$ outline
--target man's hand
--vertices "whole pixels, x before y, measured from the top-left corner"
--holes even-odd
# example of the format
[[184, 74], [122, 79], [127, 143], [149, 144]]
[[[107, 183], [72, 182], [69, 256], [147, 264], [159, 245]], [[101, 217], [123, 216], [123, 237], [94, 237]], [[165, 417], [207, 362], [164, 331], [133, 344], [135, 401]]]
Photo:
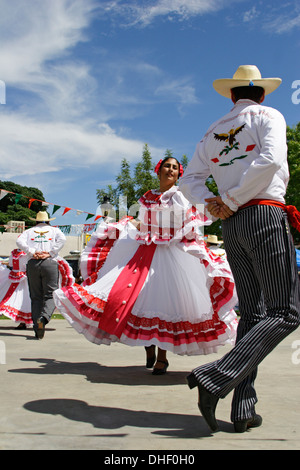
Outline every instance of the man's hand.
[[216, 196], [216, 197], [205, 199], [207, 203], [206, 208], [210, 213], [212, 216], [217, 217], [223, 220], [227, 219], [229, 217], [235, 213], [222, 201], [222, 200], [220, 196]]
[[44, 251], [42, 252], [36, 252], [33, 256], [34, 259], [45, 259], [50, 258], [50, 256], [49, 252]]

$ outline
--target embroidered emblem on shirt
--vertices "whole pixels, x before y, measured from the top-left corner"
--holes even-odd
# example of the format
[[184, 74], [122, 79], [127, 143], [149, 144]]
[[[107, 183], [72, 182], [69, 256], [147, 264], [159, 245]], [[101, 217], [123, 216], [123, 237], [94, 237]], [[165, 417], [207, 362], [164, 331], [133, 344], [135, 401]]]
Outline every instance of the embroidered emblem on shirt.
[[48, 231], [35, 231], [33, 232], [39, 234], [36, 236], [35, 237], [34, 241], [37, 242], [46, 241], [50, 241], [46, 238], [46, 234], [50, 232]]
[[[214, 133], [214, 137], [216, 140], [228, 142], [230, 144], [225, 146], [219, 154], [219, 156], [210, 160], [214, 163], [218, 163], [220, 161], [219, 159], [223, 154], [227, 155], [233, 150], [239, 150], [240, 143], [236, 141], [236, 135], [244, 128], [246, 124], [243, 125], [235, 129], [232, 128], [228, 133], [222, 133], [220, 134]], [[243, 154], [230, 160], [229, 162], [221, 163], [220, 162], [219, 166], [227, 166], [232, 165], [235, 160], [243, 159], [243, 158], [247, 157], [247, 154]], [[247, 145], [246, 152], [250, 152], [255, 148], [255, 144]]]
[[229, 143], [230, 147], [233, 147], [234, 143], [236, 140], [235, 136], [244, 128], [246, 124], [243, 124], [243, 125], [239, 127], [236, 129], [232, 129], [226, 134], [227, 133], [218, 134], [214, 133], [214, 138], [217, 140], [221, 141], [225, 141]]

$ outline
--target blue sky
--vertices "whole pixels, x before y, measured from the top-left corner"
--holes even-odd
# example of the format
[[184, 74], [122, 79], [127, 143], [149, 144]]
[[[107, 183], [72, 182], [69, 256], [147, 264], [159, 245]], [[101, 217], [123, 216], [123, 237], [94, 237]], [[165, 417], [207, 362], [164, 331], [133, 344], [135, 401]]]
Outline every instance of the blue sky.
[[[169, 148], [179, 160], [184, 153], [191, 159], [196, 145], [212, 122], [231, 108], [231, 102], [214, 91], [212, 81], [218, 78], [230, 78], [240, 64], [256, 64], [264, 77], [281, 77], [283, 82], [280, 88], [266, 98], [265, 104], [276, 107], [283, 113], [290, 127], [300, 122], [300, 0], [247, 1], [243, 0], [98, 0], [0, 0], [0, 79], [5, 85], [5, 103], [0, 103], [0, 179], [39, 188], [49, 203], [61, 206], [54, 223], [59, 225], [84, 224], [88, 213], [97, 213], [96, 190], [113, 184], [123, 158], [134, 164], [141, 159], [144, 143], [148, 144], [154, 162], [158, 161]], [[65, 206], [72, 209], [62, 217]]]

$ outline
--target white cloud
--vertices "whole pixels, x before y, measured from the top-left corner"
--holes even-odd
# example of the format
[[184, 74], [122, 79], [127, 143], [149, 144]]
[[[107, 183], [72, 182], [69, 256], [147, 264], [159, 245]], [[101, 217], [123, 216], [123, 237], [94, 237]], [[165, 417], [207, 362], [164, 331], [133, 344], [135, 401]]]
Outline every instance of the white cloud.
[[[80, 60], [73, 57], [79, 44], [89, 41], [87, 30], [96, 14], [114, 8], [127, 14], [129, 10], [136, 21], [146, 24], [159, 16], [173, 14], [183, 18], [216, 9], [222, 3], [217, 0], [196, 0], [176, 1], [163, 0], [143, 3], [139, 2], [101, 2], [94, 0], [18, 0], [12, 4], [11, 0], [0, 0], [0, 59], [1, 63], [0, 78], [6, 85], [7, 94], [6, 105], [1, 105], [0, 122], [1, 135], [0, 162], [1, 179], [32, 179], [36, 174], [41, 182], [46, 175], [57, 175], [56, 185], [60, 184], [59, 180], [67, 181], [65, 170], [92, 167], [97, 169], [106, 165], [115, 165], [119, 170], [120, 158], [126, 158], [133, 163], [141, 157], [144, 142], [120, 134], [107, 124], [109, 119], [124, 118], [129, 119], [145, 112], [146, 107], [162, 102], [174, 104], [181, 113], [184, 106], [195, 104], [197, 100], [192, 80], [187, 77], [172, 78], [155, 64], [138, 57], [124, 57], [120, 60], [102, 56], [103, 63], [95, 65], [83, 56]], [[154, 159], [163, 153], [163, 149], [152, 148], [151, 153]]]
[[[89, 0], [29, 0], [18, 0], [16, 7], [12, 9], [10, 1], [0, 0], [0, 42], [1, 78], [6, 84], [6, 105], [1, 105], [0, 122], [1, 135], [0, 164], [1, 180], [47, 174], [62, 171], [62, 179], [64, 169], [85, 167], [119, 163], [120, 156], [132, 161], [141, 157], [143, 142], [118, 135], [108, 124], [98, 124], [111, 114], [109, 96], [112, 104], [116, 96], [114, 86], [110, 93], [101, 91], [105, 99], [101, 105], [93, 103], [93, 93], [98, 85], [87, 63], [73, 59], [72, 50], [79, 42], [86, 40], [84, 31], [90, 22], [96, 4]], [[149, 64], [138, 63], [139, 74], [157, 74], [157, 69]], [[119, 104], [126, 95], [119, 92]]]
[[92, 128], [88, 128], [83, 125], [60, 122], [39, 122], [25, 116], [17, 116], [6, 113], [0, 116], [0, 126], [2, 135], [1, 150], [0, 172], [2, 179], [10, 179], [14, 176], [40, 174], [54, 172], [69, 168], [76, 169], [94, 167], [96, 172], [102, 165], [119, 165], [120, 155], [130, 161], [136, 161], [141, 155], [143, 147], [143, 142], [118, 136], [107, 124]]
[[257, 16], [260, 14], [257, 11], [256, 6], [253, 6], [250, 10], [246, 11], [243, 16], [243, 21], [247, 23], [248, 22], [250, 22], [257, 18]]
[[197, 104], [199, 101], [195, 93], [195, 89], [193, 85], [189, 83], [189, 78], [176, 79], [166, 81], [158, 86], [155, 91], [155, 95], [166, 101], [176, 102], [178, 111], [182, 116], [184, 113], [184, 109], [188, 106]]
[[89, 23], [94, 6], [90, 0], [83, 2], [79, 0], [34, 0], [20, 0], [12, 6], [12, 2], [8, 0], [0, 0], [0, 9], [1, 71], [4, 80], [23, 86], [27, 83], [38, 83], [43, 77], [43, 67], [46, 62], [59, 56], [65, 56], [70, 48], [79, 42], [85, 40], [83, 30]]
[[289, 0], [286, 2], [273, 2], [267, 3], [260, 1], [244, 13], [243, 20], [246, 23], [252, 23], [256, 28], [260, 27], [266, 32], [278, 34], [288, 33], [296, 28], [300, 27], [300, 6], [298, 0]]
[[[157, 17], [164, 17], [170, 20], [176, 18], [181, 20], [211, 12], [216, 11], [222, 8], [224, 5], [229, 3], [224, 0], [157, 0], [156, 2], [150, 1], [138, 1], [136, 0], [124, 2], [123, 0], [116, 0], [114, 1], [104, 2], [102, 5], [103, 12], [120, 15], [125, 21], [131, 25], [135, 24], [138, 25], [146, 26], [153, 22]], [[231, 0], [235, 2], [240, 0]]]
[[264, 27], [266, 30], [280, 34], [287, 33], [295, 29], [300, 27], [300, 14], [296, 15], [291, 13], [284, 15], [280, 15], [271, 20], [267, 21]]

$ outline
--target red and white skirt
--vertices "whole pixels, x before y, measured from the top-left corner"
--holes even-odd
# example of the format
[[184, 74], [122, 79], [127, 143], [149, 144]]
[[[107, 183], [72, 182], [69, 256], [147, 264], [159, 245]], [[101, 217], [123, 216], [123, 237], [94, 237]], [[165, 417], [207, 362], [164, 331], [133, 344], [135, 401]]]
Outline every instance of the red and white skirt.
[[56, 290], [54, 294], [55, 305], [77, 332], [81, 333], [90, 341], [97, 344], [110, 344], [117, 341], [132, 346], [149, 346], [154, 344], [163, 349], [182, 355], [208, 354], [217, 351], [218, 346], [235, 343], [237, 321], [234, 307], [237, 303], [233, 278], [227, 262], [209, 252], [202, 239], [187, 240], [158, 244], [152, 243], [148, 244], [136, 241], [136, 230], [130, 222], [125, 224], [111, 224], [94, 236], [92, 243], [88, 246], [82, 260], [82, 272], [86, 281], [81, 285], [76, 284]]

